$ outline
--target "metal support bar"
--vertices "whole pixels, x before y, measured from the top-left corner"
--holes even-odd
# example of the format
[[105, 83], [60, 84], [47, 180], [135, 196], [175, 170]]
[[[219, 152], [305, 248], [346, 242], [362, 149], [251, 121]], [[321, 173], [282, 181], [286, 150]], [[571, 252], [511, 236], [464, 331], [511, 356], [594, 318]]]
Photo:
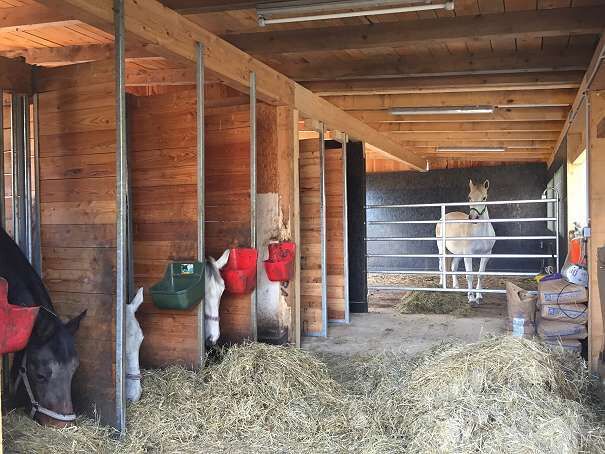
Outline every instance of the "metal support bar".
[[[256, 97], [256, 73], [251, 71], [250, 76], [250, 201], [251, 205], [250, 214], [251, 247], [257, 249], [256, 226], [256, 207], [257, 185], [257, 150], [257, 146], [256, 142], [257, 138]], [[256, 273], [257, 278], [256, 287], [251, 296], [251, 335], [253, 340], [257, 340], [258, 335], [257, 332], [257, 291], [260, 272]], [[258, 254], [258, 260], [260, 263], [260, 254]]]
[[5, 179], [4, 174], [5, 170], [4, 155], [4, 114], [3, 116], [4, 111], [3, 107], [4, 94], [3, 90], [0, 89], [0, 149], [0, 227], [5, 229], [6, 225], [5, 195]]
[[42, 262], [41, 251], [41, 223], [40, 200], [40, 143], [39, 120], [39, 96], [36, 92], [33, 97], [33, 122], [34, 132], [33, 136], [34, 144], [34, 175], [33, 182], [34, 186], [33, 191], [34, 195], [32, 211], [33, 213], [32, 217], [34, 226], [33, 231], [33, 265], [37, 272], [41, 275]]
[[441, 244], [442, 246], [440, 250], [440, 263], [442, 274], [441, 279], [442, 277], [442, 287], [447, 289], [447, 281], [445, 273], [445, 270], [447, 263], [445, 259], [446, 249], [446, 213], [445, 206], [441, 206]]
[[[444, 223], [449, 224], [456, 224], [469, 223], [473, 224], [478, 223], [491, 223], [514, 222], [533, 222], [556, 221], [557, 217], [545, 217], [541, 218], [528, 218], [506, 219], [505, 218], [499, 219], [473, 219], [445, 220]], [[378, 225], [381, 224], [434, 224], [441, 223], [441, 220], [425, 220], [411, 221], [408, 220], [404, 221], [369, 221], [368, 224]]]
[[446, 255], [438, 254], [367, 254], [368, 257], [404, 258], [439, 258], [445, 256], [445, 258], [549, 258], [556, 257], [555, 255], [543, 254], [444, 254]]
[[[447, 242], [456, 241], [491, 240], [493, 239], [498, 241], [503, 240], [554, 240], [558, 238], [555, 236], [510, 236], [500, 237], [496, 236], [492, 237], [484, 236], [480, 236], [476, 237], [447, 237]], [[366, 239], [366, 241], [435, 241], [436, 237], [371, 237]]]
[[[205, 265], [205, 129], [204, 106], [205, 102], [204, 57], [204, 45], [198, 41], [196, 51], [197, 51], [196, 70], [196, 87], [197, 109], [196, 119], [197, 131], [197, 243], [198, 247], [197, 252], [198, 260]], [[204, 366], [206, 353], [205, 348], [205, 294], [198, 308], [197, 320], [198, 334], [198, 343], [200, 367]]]
[[23, 122], [23, 176], [24, 180], [23, 184], [24, 192], [23, 196], [24, 204], [25, 243], [26, 255], [30, 263], [33, 263], [33, 257], [32, 234], [33, 230], [32, 213], [32, 191], [33, 187], [31, 175], [31, 154], [30, 131], [30, 115], [29, 96], [22, 96]]
[[319, 152], [320, 170], [320, 248], [321, 270], [322, 326], [321, 336], [326, 337], [327, 335], [328, 318], [327, 305], [327, 233], [326, 212], [326, 196], [325, 173], [325, 128], [323, 123], [321, 123], [321, 128], [319, 132], [319, 136], [320, 148]]
[[[431, 287], [400, 287], [392, 286], [394, 287], [386, 286], [368, 286], [368, 290], [393, 291], [399, 292], [404, 291], [418, 291], [441, 292], [449, 292], [468, 293], [469, 290], [466, 288], [453, 288]], [[493, 293], [506, 294], [506, 290], [502, 289], [481, 289], [480, 292], [483, 293]], [[538, 292], [536, 292], [528, 291], [529, 294], [534, 294]], [[475, 289], [472, 290], [474, 293]]]
[[116, 327], [115, 331], [116, 341], [115, 351], [116, 355], [115, 375], [116, 395], [116, 428], [123, 435], [126, 428], [125, 369], [125, 307], [127, 303], [127, 282], [128, 262], [127, 254], [128, 244], [127, 235], [128, 168], [127, 151], [126, 118], [125, 79], [125, 43], [124, 0], [114, 0], [114, 26], [115, 72], [116, 120], [116, 261]]
[[518, 200], [496, 201], [463, 202], [457, 203], [436, 203], [414, 204], [397, 204], [387, 205], [383, 204], [379, 205], [366, 205], [365, 209], [399, 208], [411, 208], [434, 207], [439, 207], [443, 206], [448, 207], [473, 206], [478, 205], [499, 205], [520, 204], [543, 203], [557, 202], [558, 198], [545, 198], [543, 199], [530, 199]]
[[492, 276], [529, 276], [534, 277], [538, 273], [532, 272], [499, 272], [493, 271], [491, 272], [487, 271], [483, 272], [477, 271], [468, 272], [464, 271], [446, 271], [443, 273], [438, 270], [376, 270], [369, 273], [370, 274], [381, 274], [404, 275], [437, 275], [441, 274], [450, 275], [469, 275]]
[[13, 190], [12, 194], [13, 208], [13, 237], [15, 241], [20, 247], [24, 254], [27, 254], [26, 238], [25, 209], [25, 173], [24, 165], [25, 161], [24, 156], [25, 148], [23, 126], [23, 96], [12, 94], [11, 113], [12, 165]]
[[344, 282], [343, 285], [344, 295], [345, 315], [344, 319], [345, 323], [350, 323], [349, 292], [349, 276], [348, 237], [348, 197], [347, 174], [347, 147], [348, 137], [345, 133], [342, 149], [342, 163], [343, 185], [343, 265]]

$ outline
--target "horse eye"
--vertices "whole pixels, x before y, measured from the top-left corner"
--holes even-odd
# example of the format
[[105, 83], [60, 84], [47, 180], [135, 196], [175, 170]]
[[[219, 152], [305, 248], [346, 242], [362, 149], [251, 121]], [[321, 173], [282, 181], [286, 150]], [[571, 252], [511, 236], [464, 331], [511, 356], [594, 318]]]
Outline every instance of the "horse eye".
[[36, 380], [39, 382], [44, 383], [48, 381], [48, 377], [44, 376], [46, 375], [41, 374], [37, 373], [39, 374], [36, 374]]

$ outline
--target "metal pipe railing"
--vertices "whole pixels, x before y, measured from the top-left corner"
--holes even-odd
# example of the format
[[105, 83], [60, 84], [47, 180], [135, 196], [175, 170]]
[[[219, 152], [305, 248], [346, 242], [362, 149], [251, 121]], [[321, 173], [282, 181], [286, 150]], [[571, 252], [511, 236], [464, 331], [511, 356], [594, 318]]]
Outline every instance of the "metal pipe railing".
[[[559, 237], [552, 235], [554, 236], [509, 236], [501, 237], [495, 236], [493, 237], [489, 236], [467, 237], [447, 237], [448, 242], [452, 241], [471, 240], [535, 240], [554, 240]], [[370, 237], [365, 239], [368, 241], [436, 241], [436, 237]]]
[[[198, 261], [205, 265], [205, 112], [204, 114], [205, 102], [204, 45], [198, 41], [196, 49], [196, 116], [197, 138], [196, 144], [197, 148], [197, 221], [197, 253]], [[205, 348], [206, 337], [205, 332], [205, 294], [198, 307], [197, 318], [198, 351], [200, 368], [204, 366], [206, 353]]]
[[557, 254], [484, 254], [367, 254], [367, 257], [401, 258], [453, 258], [556, 258]]
[[[256, 76], [256, 72], [250, 72], [249, 77], [250, 138], [250, 224], [251, 248], [257, 249], [257, 214], [256, 210], [257, 206], [257, 114], [257, 97]], [[251, 296], [251, 334], [252, 340], [256, 341], [258, 336], [257, 313], [258, 294], [257, 290], [259, 281], [260, 272], [256, 272], [256, 285]], [[261, 263], [261, 255], [258, 254], [257, 262]]]
[[437, 270], [374, 270], [368, 273], [371, 274], [381, 274], [404, 275], [437, 275], [441, 274], [450, 275], [470, 275], [493, 276], [529, 276], [534, 277], [538, 273], [532, 272], [499, 272], [495, 271], [491, 272], [471, 271], [472, 272], [460, 271], [446, 271], [443, 273]]
[[446, 203], [436, 203], [414, 204], [391, 204], [369, 205], [364, 206], [367, 209], [396, 208], [410, 208], [433, 207], [454, 207], [463, 206], [486, 205], [496, 205], [519, 204], [542, 203], [547, 203], [558, 202], [558, 198], [545, 198], [543, 199], [528, 199], [520, 200], [498, 201], [478, 201], [474, 202]]
[[370, 225], [389, 224], [439, 224], [437, 223], [455, 224], [472, 223], [470, 224], [481, 223], [492, 223], [515, 222], [534, 222], [557, 221], [557, 217], [541, 217], [537, 218], [519, 218], [515, 219], [511, 218], [493, 219], [473, 219], [441, 220], [424, 220], [412, 221], [408, 220], [404, 221], [369, 221], [366, 223]]

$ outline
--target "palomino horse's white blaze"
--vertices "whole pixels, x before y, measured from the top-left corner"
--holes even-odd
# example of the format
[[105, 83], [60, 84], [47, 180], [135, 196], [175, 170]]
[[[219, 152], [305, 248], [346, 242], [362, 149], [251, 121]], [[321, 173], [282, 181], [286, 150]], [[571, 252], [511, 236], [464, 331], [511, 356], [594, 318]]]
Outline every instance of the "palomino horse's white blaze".
[[[448, 241], [447, 238], [462, 237], [495, 237], [495, 232], [491, 222], [480, 222], [476, 223], [446, 223], [446, 253], [459, 254], [475, 254], [480, 255], [491, 254], [496, 239], [478, 240], [468, 240]], [[481, 219], [489, 219], [487, 205], [471, 205], [468, 215], [462, 212], [452, 212], [446, 214], [446, 220]], [[487, 200], [489, 181], [485, 180], [482, 184], [475, 184], [469, 179], [469, 202], [481, 202]], [[467, 274], [468, 294], [469, 302], [480, 302], [482, 299], [481, 288], [482, 290], [481, 275], [479, 275], [475, 294], [473, 290], [473, 278], [472, 274]], [[436, 236], [439, 253], [443, 253], [442, 248], [442, 241], [441, 224], [436, 225]], [[467, 273], [473, 271], [472, 258], [464, 258], [465, 269]], [[480, 259], [479, 271], [484, 272], [490, 258], [485, 257]], [[452, 258], [451, 271], [457, 271], [461, 258]], [[442, 272], [446, 266], [445, 259], [439, 258], [439, 268]], [[458, 282], [457, 275], [453, 275], [453, 287], [458, 289]], [[440, 275], [440, 284], [443, 284], [442, 277]]]
[[139, 364], [139, 350], [144, 337], [142, 330], [136, 318], [135, 313], [143, 302], [143, 288], [140, 288], [130, 304], [126, 305], [126, 396], [129, 401], [135, 402], [139, 400], [141, 395], [141, 374]]
[[220, 300], [225, 289], [225, 283], [219, 271], [226, 265], [229, 257], [229, 250], [228, 248], [216, 262], [212, 257], [209, 257], [205, 265], [205, 329], [206, 343], [209, 345], [215, 345], [220, 336], [219, 315]]

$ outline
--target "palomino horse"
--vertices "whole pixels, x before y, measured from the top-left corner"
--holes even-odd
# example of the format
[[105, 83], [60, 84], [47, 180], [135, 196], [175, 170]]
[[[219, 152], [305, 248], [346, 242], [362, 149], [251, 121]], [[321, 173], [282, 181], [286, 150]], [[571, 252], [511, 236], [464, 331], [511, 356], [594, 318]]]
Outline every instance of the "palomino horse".
[[[467, 223], [446, 223], [446, 252], [458, 255], [484, 255], [491, 254], [496, 239], [450, 240], [450, 238], [461, 237], [495, 237], [495, 232], [491, 222], [485, 222]], [[489, 220], [488, 206], [484, 204], [470, 205], [469, 214], [461, 212], [450, 212], [445, 215], [446, 220]], [[489, 180], [485, 180], [482, 184], [475, 185], [472, 180], [469, 180], [469, 202], [482, 202], [487, 200], [489, 185]], [[481, 275], [479, 275], [475, 294], [473, 290], [473, 275], [467, 273], [468, 296], [469, 303], [480, 303], [482, 299], [481, 288]], [[442, 226], [439, 222], [436, 226], [436, 236], [439, 253], [442, 254]], [[469, 273], [473, 271], [472, 257], [464, 257], [465, 271]], [[461, 257], [452, 257], [451, 272], [457, 271]], [[479, 272], [485, 272], [489, 257], [482, 257], [480, 261]], [[444, 258], [439, 258], [439, 268], [442, 272], [447, 266]], [[453, 287], [458, 288], [457, 274], [453, 274]], [[440, 276], [440, 285], [443, 285], [443, 276]]]

